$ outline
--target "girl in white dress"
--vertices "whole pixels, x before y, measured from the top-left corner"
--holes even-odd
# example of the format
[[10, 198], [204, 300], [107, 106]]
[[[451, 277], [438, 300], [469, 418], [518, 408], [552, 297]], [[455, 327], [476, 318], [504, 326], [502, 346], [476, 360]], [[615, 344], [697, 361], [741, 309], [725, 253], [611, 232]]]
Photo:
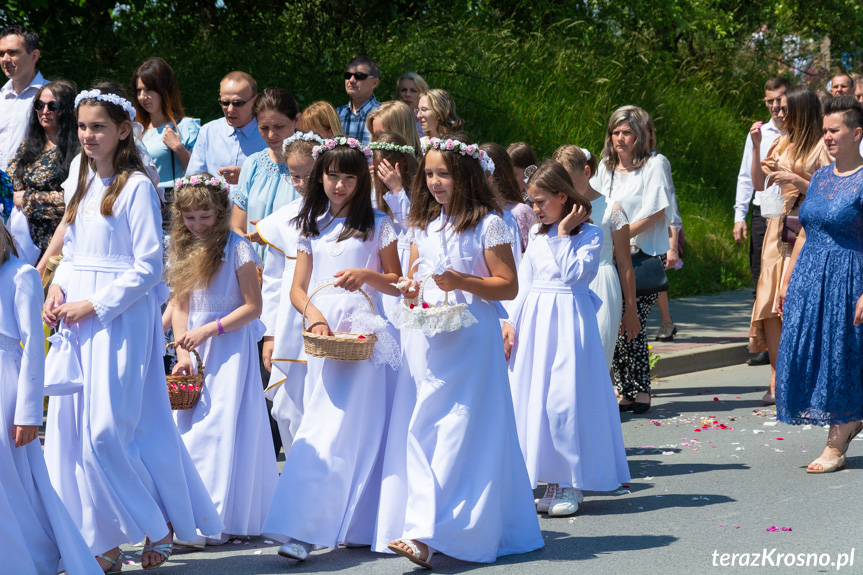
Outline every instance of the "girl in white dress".
[[[38, 430], [43, 418], [44, 342], [40, 310], [44, 298], [39, 273], [16, 257], [11, 236], [0, 219], [0, 314], [0, 526], [0, 537], [4, 543], [3, 572], [19, 575], [56, 575], [61, 558], [68, 573], [94, 575], [103, 573], [51, 484], [38, 436]], [[114, 559], [107, 559], [106, 564], [113, 565]]]
[[297, 257], [297, 244], [300, 232], [295, 219], [300, 212], [311, 172], [315, 162], [312, 156], [312, 148], [323, 141], [315, 132], [298, 131], [284, 141], [284, 153], [293, 187], [301, 196], [256, 224], [257, 237], [266, 245], [266, 257], [262, 276], [263, 304], [262, 319], [266, 328], [262, 351], [263, 362], [270, 374], [266, 395], [273, 403], [271, 414], [278, 424], [284, 450], [286, 456], [302, 417], [307, 358], [303, 346], [301, 314], [291, 304], [290, 296]]
[[[465, 561], [492, 562], [499, 556], [535, 550], [543, 546], [523, 460], [519, 448], [505, 364], [501, 348], [499, 300], [512, 299], [518, 291], [512, 248], [513, 237], [500, 215], [499, 207], [483, 170], [489, 166], [484, 151], [466, 141], [431, 139], [416, 179], [409, 223], [413, 229], [411, 252], [412, 265], [424, 257], [435, 285], [428, 282], [423, 298], [432, 305], [441, 303], [447, 290], [451, 301], [467, 306], [457, 317], [462, 328], [424, 337], [424, 346], [409, 349], [407, 355], [421, 354], [428, 367], [424, 372], [416, 372], [416, 403], [406, 427], [398, 428], [395, 408], [388, 435], [407, 435], [406, 453], [387, 453], [387, 457], [406, 457], [404, 468], [406, 493], [384, 492], [381, 498], [405, 498], [401, 521], [385, 518], [391, 529], [389, 549], [427, 568], [434, 550]], [[403, 288], [407, 297], [417, 297], [418, 280], [425, 280], [429, 271], [409, 271], [412, 281]]]
[[351, 362], [308, 356], [303, 415], [286, 458], [275, 499], [264, 524], [264, 533], [286, 542], [277, 552], [290, 559], [305, 560], [314, 545], [334, 548], [340, 543], [359, 545], [371, 543], [380, 484], [378, 457], [383, 437], [386, 415], [386, 381], [384, 362], [396, 363], [401, 359], [394, 330], [387, 331], [384, 318], [372, 315], [366, 297], [357, 291], [361, 289], [369, 296], [377, 314], [381, 308], [381, 293], [395, 294], [399, 291], [391, 285], [400, 277], [395, 231], [390, 218], [372, 209], [369, 164], [372, 151], [353, 138], [338, 137], [314, 148], [315, 161], [305, 199], [297, 220], [301, 231], [290, 299], [298, 311], [305, 309], [309, 332], [326, 336], [337, 332], [367, 333], [374, 330], [378, 337], [372, 360]]
[[258, 536], [274, 493], [278, 472], [258, 364], [257, 344], [265, 329], [259, 319], [261, 311], [261, 290], [257, 273], [261, 263], [250, 242], [230, 229], [231, 208], [225, 183], [206, 173], [176, 180], [168, 282], [172, 290], [174, 332], [178, 360], [172, 373], [193, 374], [195, 362], [189, 352], [197, 350], [205, 367], [204, 383], [199, 400], [192, 409], [176, 411], [174, 416], [178, 429], [225, 526], [221, 535], [208, 538], [198, 537], [196, 544], [220, 544], [228, 541], [229, 535]]
[[[55, 347], [60, 351], [48, 357], [48, 370], [59, 374], [57, 382], [69, 394], [52, 398], [49, 406], [45, 451], [52, 482], [92, 551], [115, 560], [120, 554], [119, 545], [147, 539], [141, 561], [144, 569], [162, 565], [171, 554], [173, 532], [181, 539], [194, 539], [199, 528], [205, 534], [221, 533], [224, 527], [174, 424], [166, 391], [163, 365], [164, 340], [159, 307], [168, 293], [160, 284], [163, 269], [159, 197], [147, 176], [131, 135], [134, 110], [117, 85], [105, 84], [81, 93], [76, 100], [79, 135], [86, 158], [82, 158], [78, 187], [67, 201], [63, 256], [43, 308], [43, 320], [51, 327], [59, 326]], [[65, 381], [76, 371], [82, 376], [75, 382]], [[103, 561], [103, 568], [117, 568]]]
[[596, 310], [602, 303], [588, 287], [600, 266], [603, 235], [599, 227], [583, 222], [591, 211], [588, 201], [575, 191], [566, 170], [554, 160], [547, 160], [529, 179], [527, 190], [539, 219], [519, 270], [519, 296], [508, 307], [511, 313], [505, 329], [515, 327], [515, 342], [510, 353], [510, 380], [520, 441], [533, 488], [540, 480], [549, 484], [546, 495], [537, 505], [537, 510], [553, 516], [574, 515], [583, 497], [580, 490], [611, 491], [630, 478], [628, 470], [618, 412], [597, 323]]
[[596, 313], [606, 362], [610, 370], [619, 333], [624, 333], [628, 342], [636, 336], [640, 328], [636, 311], [635, 279], [630, 252], [629, 224], [626, 215], [621, 206], [592, 188], [589, 180], [596, 171], [597, 160], [588, 150], [572, 145], [563, 145], [554, 152], [552, 159], [561, 164], [566, 170], [576, 191], [590, 202], [595, 223], [601, 228], [603, 235], [603, 245], [599, 257], [599, 268], [596, 276], [590, 283], [590, 289], [602, 300], [602, 305]]

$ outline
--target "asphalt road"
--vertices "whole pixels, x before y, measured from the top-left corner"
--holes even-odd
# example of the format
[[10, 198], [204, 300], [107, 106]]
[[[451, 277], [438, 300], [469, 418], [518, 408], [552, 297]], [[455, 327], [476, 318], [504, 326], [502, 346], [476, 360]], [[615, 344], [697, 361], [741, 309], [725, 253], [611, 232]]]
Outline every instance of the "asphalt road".
[[[740, 366], [673, 377], [655, 383], [652, 410], [645, 416], [623, 415], [622, 424], [633, 479], [613, 493], [589, 493], [575, 518], [539, 518], [547, 546], [538, 552], [503, 558], [493, 565], [469, 564], [438, 555], [434, 559], [435, 571], [442, 573], [474, 572], [491, 575], [537, 573], [547, 574], [596, 573], [602, 574], [701, 573], [748, 573], [764, 569], [777, 573], [863, 573], [863, 504], [863, 437], [851, 443], [846, 471], [825, 475], [805, 474], [806, 465], [820, 454], [826, 439], [826, 429], [815, 426], [790, 426], [775, 422], [775, 409], [760, 407], [769, 368]], [[389, 575], [416, 571], [406, 559], [370, 553], [368, 549], [320, 550], [302, 564], [277, 556], [277, 544], [256, 537], [248, 542], [233, 543], [199, 552], [178, 551], [159, 574], [266, 574], [335, 572]], [[140, 570], [134, 548], [128, 547], [126, 571]]]

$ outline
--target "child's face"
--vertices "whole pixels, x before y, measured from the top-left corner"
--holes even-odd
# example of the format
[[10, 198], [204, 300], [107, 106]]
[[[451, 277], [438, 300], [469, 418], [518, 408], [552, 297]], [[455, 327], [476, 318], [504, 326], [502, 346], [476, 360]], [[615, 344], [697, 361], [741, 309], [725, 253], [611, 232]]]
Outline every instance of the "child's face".
[[330, 213], [335, 216], [344, 217], [348, 214], [342, 213], [343, 209], [351, 200], [356, 193], [358, 177], [356, 175], [343, 172], [340, 172], [335, 164], [331, 164], [324, 175], [322, 181], [325, 193], [330, 203]]
[[269, 149], [273, 151], [278, 158], [282, 153], [282, 144], [284, 140], [294, 134], [296, 125], [295, 120], [292, 120], [282, 113], [275, 110], [266, 110], [258, 113], [257, 118], [259, 131]]
[[453, 179], [441, 153], [432, 149], [427, 154], [425, 160], [425, 174], [427, 185], [435, 200], [444, 207], [444, 211], [446, 211], [446, 207], [450, 202], [453, 189]]
[[519, 190], [523, 195], [525, 192], [525, 185], [524, 180], [525, 178], [524, 169], [513, 165], [513, 170], [514, 176], [518, 185]]
[[97, 165], [104, 160], [112, 161], [121, 138], [130, 137], [131, 123], [127, 122], [118, 125], [113, 122], [105, 109], [97, 105], [81, 105], [78, 110], [78, 136], [85, 154], [97, 162]]
[[214, 210], [203, 210], [197, 209], [197, 206], [191, 206], [195, 209], [188, 211], [183, 211], [182, 214], [184, 224], [187, 228], [196, 238], [201, 239], [206, 236], [207, 232], [215, 225], [216, 219], [216, 215]]
[[541, 223], [547, 225], [558, 223], [562, 218], [565, 205], [568, 197], [563, 193], [551, 194], [532, 185], [528, 188], [527, 192], [531, 202], [533, 211]]
[[292, 184], [295, 190], [301, 195], [305, 195], [310, 175], [315, 162], [311, 155], [298, 154], [294, 154], [286, 158], [286, 160]]

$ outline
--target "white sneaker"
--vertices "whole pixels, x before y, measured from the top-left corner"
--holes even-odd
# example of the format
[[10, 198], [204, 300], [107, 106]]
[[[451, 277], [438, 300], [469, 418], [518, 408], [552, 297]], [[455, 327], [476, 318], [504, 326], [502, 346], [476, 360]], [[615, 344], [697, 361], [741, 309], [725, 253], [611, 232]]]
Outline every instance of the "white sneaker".
[[557, 488], [557, 484], [547, 484], [546, 491], [541, 499], [535, 499], [536, 509], [538, 513], [547, 513], [550, 505], [552, 501]]
[[278, 549], [278, 554], [284, 557], [301, 561], [307, 559], [313, 547], [312, 544], [293, 539], [291, 539]]
[[555, 491], [554, 496], [548, 508], [548, 514], [553, 517], [561, 517], [573, 515], [578, 511], [579, 505], [583, 500], [583, 495], [581, 490], [573, 488], [560, 488]]

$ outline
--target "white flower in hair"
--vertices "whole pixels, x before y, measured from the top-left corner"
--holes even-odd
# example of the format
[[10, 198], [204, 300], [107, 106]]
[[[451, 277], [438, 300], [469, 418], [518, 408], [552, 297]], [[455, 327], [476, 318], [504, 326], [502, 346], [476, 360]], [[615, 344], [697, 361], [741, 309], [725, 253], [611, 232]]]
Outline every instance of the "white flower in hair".
[[298, 130], [292, 135], [284, 140], [282, 145], [283, 153], [292, 144], [297, 141], [314, 141], [320, 144], [324, 142], [323, 138], [313, 131], [303, 132]]
[[76, 96], [74, 106], [77, 109], [81, 101], [87, 99], [94, 99], [111, 103], [124, 109], [129, 116], [130, 120], [135, 121], [136, 113], [134, 106], [126, 99], [112, 93], [102, 93], [100, 89], [84, 90]]
[[444, 140], [432, 137], [423, 146], [423, 152], [426, 153], [431, 149], [455, 152], [478, 160], [483, 170], [493, 174], [495, 170], [495, 164], [487, 153], [479, 148], [477, 144], [466, 144], [458, 140], [448, 139]]
[[372, 142], [368, 145], [371, 150], [378, 150], [393, 151], [408, 154], [415, 155], [416, 152], [413, 146], [405, 145], [403, 146], [386, 142]]
[[325, 152], [333, 149], [338, 146], [346, 146], [350, 148], [355, 149], [361, 152], [367, 160], [370, 165], [373, 163], [373, 155], [371, 149], [360, 141], [351, 137], [338, 136], [333, 138], [325, 140], [319, 145], [314, 147], [312, 151], [312, 157], [316, 160]]

